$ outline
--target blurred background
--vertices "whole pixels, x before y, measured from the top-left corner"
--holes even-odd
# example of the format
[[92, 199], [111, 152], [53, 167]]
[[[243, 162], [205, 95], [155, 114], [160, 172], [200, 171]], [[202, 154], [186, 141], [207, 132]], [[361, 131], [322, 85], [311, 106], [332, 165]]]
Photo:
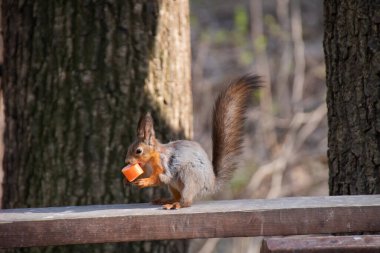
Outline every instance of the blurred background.
[[[325, 98], [325, 70], [323, 48], [323, 1], [293, 0], [238, 0], [232, 1], [210, 0], [206, 1], [192, 0], [190, 2], [191, 10], [192, 80], [194, 111], [194, 139], [202, 144], [211, 156], [211, 120], [213, 102], [221, 88], [238, 76], [250, 72], [262, 75], [265, 82], [265, 88], [258, 93], [249, 109], [246, 127], [245, 149], [240, 168], [236, 173], [232, 181], [223, 191], [213, 198], [217, 199], [260, 198], [271, 198], [293, 196], [328, 195], [328, 171], [326, 154], [327, 146], [327, 124]], [[261, 238], [230, 238], [222, 239], [192, 240], [190, 252], [258, 252]]]

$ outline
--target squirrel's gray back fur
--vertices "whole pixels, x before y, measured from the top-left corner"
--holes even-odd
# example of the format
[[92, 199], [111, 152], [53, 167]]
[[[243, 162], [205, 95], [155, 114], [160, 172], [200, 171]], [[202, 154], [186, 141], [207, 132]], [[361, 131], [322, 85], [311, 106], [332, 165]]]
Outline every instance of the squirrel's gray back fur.
[[164, 183], [182, 192], [182, 194], [192, 194], [195, 196], [182, 196], [185, 198], [187, 197], [192, 198], [199, 194], [205, 194], [214, 192], [215, 188], [215, 176], [212, 167], [212, 165], [205, 151], [197, 142], [184, 140], [178, 140], [180, 141], [175, 141], [165, 144], [161, 144], [164, 152], [161, 152], [161, 164], [165, 169], [165, 173], [160, 175], [160, 180]]

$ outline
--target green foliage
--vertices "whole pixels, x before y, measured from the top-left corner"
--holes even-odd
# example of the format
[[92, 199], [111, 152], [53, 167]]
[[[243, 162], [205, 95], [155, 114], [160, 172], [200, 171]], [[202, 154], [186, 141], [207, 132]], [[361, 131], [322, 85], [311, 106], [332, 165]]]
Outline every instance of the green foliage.
[[268, 29], [269, 30], [269, 34], [275, 36], [281, 36], [282, 32], [282, 30], [277, 21], [273, 15], [265, 15], [264, 18], [264, 23]]
[[222, 29], [218, 29], [215, 33], [214, 39], [215, 41], [215, 43], [219, 44], [223, 44], [227, 42], [228, 42], [229, 36], [229, 35], [228, 31]]
[[200, 41], [207, 44], [210, 43], [212, 43], [212, 39], [213, 39], [208, 30], [204, 30], [206, 31], [202, 31], [202, 33], [200, 35]]
[[239, 57], [239, 63], [245, 66], [252, 64], [253, 60], [254, 60], [254, 56], [252, 50], [246, 49], [244, 49], [240, 52]]
[[190, 16], [190, 26], [193, 30], [194, 29], [199, 27], [199, 22], [197, 16], [191, 15]]
[[236, 31], [242, 34], [246, 34], [247, 33], [248, 25], [248, 15], [246, 9], [239, 5], [235, 8], [234, 17], [234, 22]]
[[233, 177], [230, 183], [231, 190], [232, 190], [234, 195], [236, 195], [240, 193], [247, 185], [256, 169], [257, 169], [256, 166], [248, 166], [246, 167], [242, 167], [240, 168], [235, 172]]
[[257, 51], [261, 52], [265, 50], [267, 45], [267, 37], [263, 35], [261, 35], [254, 39], [254, 46]]
[[246, 9], [239, 5], [235, 8], [234, 15], [234, 35], [235, 41], [239, 47], [245, 44], [246, 44], [246, 38], [248, 31], [248, 15]]

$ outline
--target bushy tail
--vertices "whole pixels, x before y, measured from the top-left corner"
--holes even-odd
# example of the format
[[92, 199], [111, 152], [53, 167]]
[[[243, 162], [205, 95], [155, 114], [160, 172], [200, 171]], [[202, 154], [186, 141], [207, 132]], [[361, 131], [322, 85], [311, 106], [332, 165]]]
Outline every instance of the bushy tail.
[[232, 176], [232, 172], [237, 168], [238, 157], [241, 153], [243, 141], [245, 114], [248, 102], [253, 90], [261, 86], [261, 81], [259, 76], [255, 75], [245, 75], [234, 82], [225, 89], [218, 97], [215, 103], [213, 118], [213, 131], [212, 135], [213, 143], [213, 158], [212, 160], [213, 168], [216, 178], [216, 185], [217, 189], [225, 182], [229, 180]]

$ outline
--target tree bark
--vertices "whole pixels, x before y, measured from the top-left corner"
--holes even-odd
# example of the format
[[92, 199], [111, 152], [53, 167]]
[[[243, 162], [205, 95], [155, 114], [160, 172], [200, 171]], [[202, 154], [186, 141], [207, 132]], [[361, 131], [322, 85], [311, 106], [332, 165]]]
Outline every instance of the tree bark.
[[[145, 202], [151, 200], [154, 189], [140, 190], [124, 184], [121, 171], [128, 146], [135, 137], [138, 118], [141, 113], [150, 110], [155, 120], [157, 132], [162, 141], [192, 137], [192, 106], [190, 81], [189, 9], [187, 0], [173, 1], [154, 1], [148, 0], [110, 1], [50, 1], [40, 0], [34, 1], [2, 0], [2, 24], [4, 35], [4, 68], [1, 87], [4, 95], [6, 129], [4, 137], [5, 146], [4, 165], [4, 193], [2, 203], [5, 208]], [[124, 245], [122, 249], [140, 252], [154, 252], [185, 251], [185, 242], [148, 242]], [[87, 249], [92, 252], [103, 252], [109, 249], [115, 249], [114, 244], [102, 247], [67, 247], [68, 251], [80, 251]]]
[[330, 195], [353, 194], [380, 194], [380, 38], [380, 1], [338, 0], [324, 0], [325, 31], [324, 38], [324, 45], [327, 74], [327, 99], [329, 128], [328, 139], [328, 156], [330, 173], [329, 182]]

